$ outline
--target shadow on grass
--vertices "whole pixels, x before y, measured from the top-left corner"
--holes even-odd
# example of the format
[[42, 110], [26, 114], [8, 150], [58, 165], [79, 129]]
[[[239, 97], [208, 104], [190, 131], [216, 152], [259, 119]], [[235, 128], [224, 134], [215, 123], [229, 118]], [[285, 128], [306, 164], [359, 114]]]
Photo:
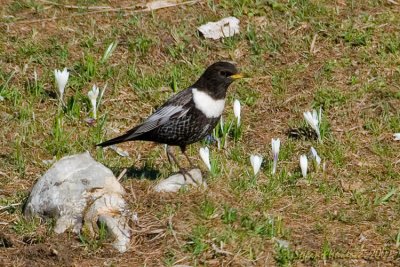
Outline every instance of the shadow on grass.
[[[155, 180], [161, 176], [161, 174], [158, 170], [151, 167], [146, 166], [141, 168], [129, 167], [125, 169], [127, 169], [126, 173], [123, 178], [124, 180], [127, 179], [136, 179], [140, 180], [142, 179]], [[126, 168], [114, 168], [116, 169], [112, 169], [113, 173], [120, 175], [119, 174]]]

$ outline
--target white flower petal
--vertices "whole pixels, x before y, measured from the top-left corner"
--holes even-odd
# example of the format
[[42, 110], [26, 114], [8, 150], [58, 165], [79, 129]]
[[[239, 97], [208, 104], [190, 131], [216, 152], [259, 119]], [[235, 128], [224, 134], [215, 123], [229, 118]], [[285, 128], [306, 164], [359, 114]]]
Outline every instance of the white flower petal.
[[69, 76], [69, 73], [67, 69], [65, 67], [62, 71], [55, 69], [54, 72], [55, 78], [57, 85], [60, 97], [60, 99], [62, 99]]
[[319, 126], [318, 115], [316, 111], [314, 109], [312, 114], [310, 111], [308, 111], [303, 113], [303, 115], [306, 121], [310, 126], [317, 134], [319, 140], [321, 140]]
[[200, 151], [200, 156], [203, 161], [209, 170], [210, 171], [211, 171], [211, 167], [209, 153], [209, 148], [207, 147], [203, 147], [205, 148], [201, 147], [199, 153]]
[[92, 89], [88, 92], [88, 96], [90, 100], [92, 107], [94, 120], [95, 119], [97, 118], [97, 98], [99, 94], [99, 90], [97, 86], [95, 85], [93, 85]]
[[318, 122], [313, 116], [310, 111], [308, 111], [303, 113], [305, 119], [310, 126], [315, 130], [318, 128]]
[[240, 124], [241, 112], [241, 105], [239, 101], [240, 100], [235, 99], [234, 102], [234, 115], [236, 119], [237, 117], [237, 123]]
[[319, 117], [317, 111], [314, 109], [313, 108], [312, 115], [313, 119], [316, 123], [318, 126], [319, 122]]
[[277, 155], [279, 154], [280, 146], [280, 140], [279, 138], [275, 139], [272, 138], [271, 142], [272, 150], [273, 155]]
[[273, 157], [273, 163], [272, 174], [275, 174], [277, 165], [279, 152], [280, 148], [280, 140], [279, 138], [275, 139], [272, 138], [271, 142]]
[[250, 157], [250, 161], [253, 168], [253, 171], [254, 175], [257, 175], [258, 171], [259, 172], [263, 159], [261, 156], [257, 155], [251, 155]]
[[99, 88], [95, 85], [93, 85], [91, 90], [88, 92], [88, 96], [90, 100], [97, 100], [97, 98], [99, 94]]
[[300, 158], [300, 164], [302, 175], [305, 178], [307, 176], [308, 160], [306, 155], [301, 155]]
[[314, 149], [316, 148], [311, 147], [311, 154], [312, 156], [315, 160], [317, 164], [317, 166], [319, 166], [321, 162], [321, 159], [318, 154], [316, 150]]

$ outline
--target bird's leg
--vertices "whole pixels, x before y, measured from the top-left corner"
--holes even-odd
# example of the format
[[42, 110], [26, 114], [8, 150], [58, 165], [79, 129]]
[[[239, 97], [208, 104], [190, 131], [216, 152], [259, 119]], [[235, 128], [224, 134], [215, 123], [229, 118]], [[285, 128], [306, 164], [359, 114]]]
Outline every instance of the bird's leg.
[[173, 154], [172, 148], [169, 147], [171, 146], [166, 145], [166, 151], [168, 160], [171, 165], [175, 163], [176, 164], [177, 164], [176, 160]]
[[[189, 162], [191, 168], [195, 167], [194, 166], [188, 155], [186, 153], [186, 147], [187, 146], [184, 145], [180, 146], [181, 151], [185, 156]], [[192, 176], [189, 172], [183, 169], [183, 170], [190, 178], [196, 185], [200, 185], [198, 183]], [[186, 180], [185, 174], [183, 174], [185, 178]]]
[[181, 169], [182, 169], [179, 164], [173, 152], [173, 150], [171, 146], [167, 145], [166, 151], [167, 153], [168, 159], [170, 163], [170, 164], [175, 163], [181, 171]]
[[179, 170], [179, 171], [183, 176], [186, 182], [186, 173], [194, 182], [194, 180], [189, 172], [188, 172], [183, 168], [181, 167], [174, 154], [173, 151], [172, 147], [167, 145], [167, 150], [166, 148], [168, 158], [170, 163], [172, 164], [172, 161], [178, 166]]
[[194, 168], [194, 165], [189, 157], [186, 152], [186, 146], [180, 146], [180, 148], [182, 152], [185, 156], [189, 163], [191, 168]]

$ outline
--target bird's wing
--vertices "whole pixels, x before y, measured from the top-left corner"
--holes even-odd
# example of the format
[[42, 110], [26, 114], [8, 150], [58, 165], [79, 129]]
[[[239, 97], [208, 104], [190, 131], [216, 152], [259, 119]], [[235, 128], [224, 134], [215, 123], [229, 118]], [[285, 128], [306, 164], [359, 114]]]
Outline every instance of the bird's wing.
[[187, 113], [188, 109], [184, 109], [183, 106], [166, 106], [159, 109], [154, 113], [142, 124], [136, 129], [135, 133], [137, 134], [141, 134], [152, 130], [165, 123], [170, 120], [171, 117], [179, 117], [183, 116]]
[[159, 108], [149, 117], [141, 124], [131, 130], [131, 135], [127, 138], [132, 138], [138, 136], [142, 134], [150, 131], [166, 123], [172, 118], [182, 117], [186, 115], [190, 108], [186, 105], [192, 100], [191, 88], [186, 90], [182, 91], [167, 101], [164, 105]]

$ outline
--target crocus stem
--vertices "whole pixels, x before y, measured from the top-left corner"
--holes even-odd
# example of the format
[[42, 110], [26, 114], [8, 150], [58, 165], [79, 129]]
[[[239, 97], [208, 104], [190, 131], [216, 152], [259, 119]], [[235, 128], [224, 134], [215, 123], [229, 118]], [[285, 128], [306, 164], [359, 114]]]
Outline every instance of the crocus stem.
[[63, 99], [64, 98], [61, 98], [59, 99], [62, 107], [65, 108], [66, 108], [66, 105]]
[[278, 158], [277, 155], [274, 155], [273, 163], [272, 174], [275, 174], [276, 172]]

